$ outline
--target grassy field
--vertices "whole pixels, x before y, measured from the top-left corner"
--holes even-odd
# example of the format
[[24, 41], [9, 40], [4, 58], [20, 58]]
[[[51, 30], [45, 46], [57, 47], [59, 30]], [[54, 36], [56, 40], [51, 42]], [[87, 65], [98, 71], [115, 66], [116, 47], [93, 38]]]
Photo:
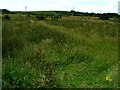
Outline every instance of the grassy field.
[[3, 47], [2, 45], [3, 50], [2, 55], [3, 53], [3, 58], [2, 62], [3, 70], [2, 76], [3, 80], [3, 88], [36, 88], [45, 87], [80, 88], [118, 88], [118, 76], [117, 72], [118, 68], [118, 35], [117, 37], [118, 31], [118, 23], [110, 20], [99, 20], [95, 17], [90, 17], [70, 16], [64, 16], [60, 19], [56, 19], [38, 20], [34, 17], [20, 17], [16, 14], [10, 15], [11, 19], [3, 19], [2, 35]]

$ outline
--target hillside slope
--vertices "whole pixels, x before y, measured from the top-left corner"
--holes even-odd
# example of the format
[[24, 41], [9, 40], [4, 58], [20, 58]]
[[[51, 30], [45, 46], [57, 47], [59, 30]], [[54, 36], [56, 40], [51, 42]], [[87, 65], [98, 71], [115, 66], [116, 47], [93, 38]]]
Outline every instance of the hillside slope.
[[81, 88], [93, 88], [91, 87], [100, 88], [114, 88], [118, 87], [117, 67], [118, 57], [117, 35], [118, 33], [117, 29], [118, 25], [116, 22], [99, 20], [93, 17], [86, 17], [80, 18], [82, 17], [76, 16], [62, 17], [62, 19], [51, 19], [39, 21], [34, 18], [29, 17], [21, 19], [16, 16], [15, 17], [11, 15], [11, 20], [3, 20], [3, 63], [3, 88], [27, 88], [54, 87], [58, 87]]

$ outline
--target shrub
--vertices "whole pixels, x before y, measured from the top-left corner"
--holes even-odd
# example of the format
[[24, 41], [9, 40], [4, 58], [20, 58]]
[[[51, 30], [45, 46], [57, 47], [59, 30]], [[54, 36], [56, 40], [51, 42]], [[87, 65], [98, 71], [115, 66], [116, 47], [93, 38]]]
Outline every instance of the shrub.
[[4, 19], [10, 19], [10, 16], [6, 15], [5, 14]]
[[28, 18], [29, 17], [32, 15], [28, 14]]
[[61, 20], [62, 15], [60, 15], [59, 17]]
[[40, 20], [44, 20], [44, 18], [46, 17], [42, 16], [41, 15]]
[[6, 9], [2, 9], [2, 14], [9, 14], [10, 12], [10, 11]]
[[106, 15], [100, 16], [99, 20], [100, 19], [105, 20], [109, 20], [109, 16]]
[[10, 12], [10, 14], [15, 14], [15, 12]]
[[46, 18], [42, 15], [36, 15], [37, 20], [44, 20]]

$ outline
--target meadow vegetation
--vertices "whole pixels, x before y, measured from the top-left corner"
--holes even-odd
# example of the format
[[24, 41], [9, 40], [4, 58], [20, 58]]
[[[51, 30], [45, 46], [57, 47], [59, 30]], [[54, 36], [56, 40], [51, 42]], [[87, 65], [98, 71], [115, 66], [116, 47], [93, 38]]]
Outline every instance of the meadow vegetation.
[[[51, 18], [51, 17], [48, 19], [37, 20], [35, 15], [26, 16], [28, 15], [23, 16], [19, 14], [9, 14], [10, 19], [3, 19], [2, 26], [2, 44], [3, 42], [2, 49], [3, 49], [2, 54], [3, 59], [2, 61], [3, 71], [2, 75], [3, 81], [3, 88], [39, 88], [43, 87], [76, 88], [117, 88], [118, 86], [118, 56], [118, 28], [119, 22], [114, 22], [115, 17], [111, 20], [100, 20], [96, 17], [90, 16], [63, 16], [57, 19]], [[111, 80], [106, 80], [107, 74]]]

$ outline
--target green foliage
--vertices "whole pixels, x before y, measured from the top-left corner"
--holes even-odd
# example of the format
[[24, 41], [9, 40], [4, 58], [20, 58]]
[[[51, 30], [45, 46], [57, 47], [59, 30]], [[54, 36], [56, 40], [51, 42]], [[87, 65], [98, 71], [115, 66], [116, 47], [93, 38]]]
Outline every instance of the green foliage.
[[[43, 26], [40, 25], [40, 26], [33, 28], [32, 30], [28, 36], [32, 36], [27, 38], [30, 40], [28, 41], [32, 42], [39, 43], [43, 40], [51, 39], [54, 43], [59, 44], [60, 43], [64, 43], [66, 39], [65, 35], [62, 33], [56, 31], [52, 31], [50, 28]], [[39, 31], [38, 29], [39, 27]]]
[[5, 15], [4, 18], [5, 19], [10, 19], [10, 16], [9, 15]]
[[[3, 68], [2, 76], [3, 82], [3, 88], [37, 88], [46, 87], [51, 88], [55, 87], [59, 88], [63, 87], [70, 88], [108, 88], [114, 88], [118, 87], [117, 82], [117, 74], [113, 74], [115, 71], [118, 58], [117, 34], [118, 34], [117, 30], [118, 24], [117, 22], [98, 20], [93, 17], [86, 17], [79, 19], [81, 17], [72, 16], [66, 17], [62, 15], [62, 19], [54, 19], [38, 20], [34, 17], [27, 17], [24, 19], [18, 19], [19, 14], [15, 14], [10, 16], [15, 19], [9, 20], [3, 19], [3, 30], [2, 34], [3, 38], [2, 37], [3, 45], [3, 60], [2, 64]], [[112, 76], [113, 81], [109, 82], [105, 80], [107, 74], [113, 75]], [[47, 17], [55, 18], [54, 17], [55, 12], [49, 12], [50, 15], [44, 15], [45, 19]], [[40, 12], [36, 12], [41, 16]]]
[[20, 48], [21, 50], [24, 45], [24, 43], [20, 35], [20, 32], [16, 30], [14, 26], [12, 27], [11, 28], [8, 21], [8, 23], [4, 23], [4, 20], [3, 23], [3, 29], [4, 31], [2, 33], [3, 36], [2, 41], [2, 46], [3, 50], [2, 48], [2, 54], [4, 58], [6, 55], [14, 56], [16, 52], [17, 52]]
[[28, 14], [28, 18], [29, 17], [32, 15]]
[[6, 9], [2, 9], [2, 14], [9, 14], [10, 12], [10, 11]]
[[43, 15], [36, 15], [36, 18], [39, 20], [44, 20], [45, 18], [45, 16]]
[[63, 17], [61, 16], [63, 15], [53, 12], [34, 12], [31, 14], [35, 15], [38, 20], [43, 20], [47, 18], [56, 19]]

